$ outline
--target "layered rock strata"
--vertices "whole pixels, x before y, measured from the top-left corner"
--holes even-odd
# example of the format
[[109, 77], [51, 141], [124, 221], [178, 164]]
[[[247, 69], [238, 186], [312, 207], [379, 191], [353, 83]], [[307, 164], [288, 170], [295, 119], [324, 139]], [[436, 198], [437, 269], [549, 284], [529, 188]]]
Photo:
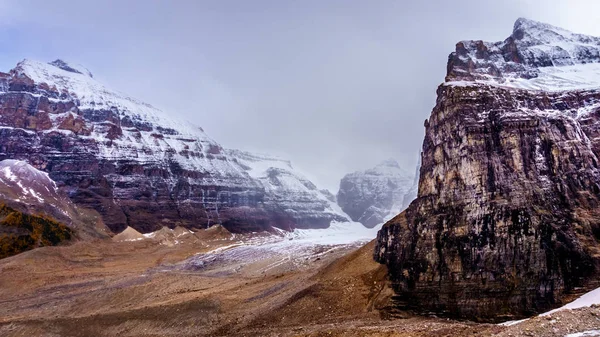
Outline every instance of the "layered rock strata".
[[278, 227], [284, 229], [326, 227], [333, 221], [348, 221], [344, 214], [335, 210], [332, 202], [285, 161], [227, 150], [206, 135], [202, 129], [169, 117], [162, 111], [117, 91], [112, 90], [95, 80], [87, 69], [58, 60], [48, 64], [25, 59], [8, 73], [0, 73], [0, 159], [17, 159], [26, 161], [38, 169], [45, 171], [77, 205], [97, 211], [112, 231], [119, 232], [129, 226], [144, 233], [167, 227], [205, 228], [220, 223], [232, 232], [260, 231]]
[[450, 55], [446, 80], [437, 90], [438, 98], [430, 117], [426, 122], [419, 182], [418, 198], [402, 213], [387, 223], [378, 235], [375, 259], [388, 266], [399, 306], [480, 320], [497, 320], [528, 315], [557, 306], [578, 289], [595, 287], [600, 259], [600, 176], [598, 156], [600, 152], [600, 80], [597, 75], [600, 39], [571, 33], [556, 27], [519, 18], [511, 36], [503, 42], [464, 41], [458, 44], [455, 52]]

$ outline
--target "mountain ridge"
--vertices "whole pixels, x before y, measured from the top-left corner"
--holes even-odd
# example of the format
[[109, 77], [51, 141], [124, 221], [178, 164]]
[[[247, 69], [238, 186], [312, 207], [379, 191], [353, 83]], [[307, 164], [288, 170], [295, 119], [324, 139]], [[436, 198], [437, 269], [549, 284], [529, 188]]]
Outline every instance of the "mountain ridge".
[[[0, 139], [5, 145], [0, 148], [0, 159], [21, 159], [48, 173], [76, 204], [99, 211], [110, 228], [117, 233], [129, 226], [143, 232], [152, 232], [165, 226], [199, 228], [220, 224], [233, 232], [270, 230], [274, 227], [290, 230], [296, 228], [327, 227], [333, 221], [347, 221], [347, 216], [334, 208], [316, 187], [301, 183], [306, 180], [289, 165], [272, 171], [273, 180], [290, 182], [275, 189], [264, 180], [250, 176], [259, 160], [278, 166], [279, 160], [226, 149], [212, 139], [200, 128], [172, 117], [151, 105], [109, 88], [93, 78], [87, 69], [58, 60], [49, 64], [25, 59], [8, 73], [0, 74]], [[262, 167], [255, 173], [261, 175], [267, 169]], [[281, 197], [282, 192], [291, 202], [285, 202]]]
[[338, 205], [348, 214], [353, 221], [361, 222], [364, 226], [372, 228], [383, 223], [405, 208], [412, 199], [412, 195], [407, 197], [414, 183], [414, 176], [402, 169], [395, 159], [387, 159], [372, 168], [347, 174], [342, 178], [337, 196]]

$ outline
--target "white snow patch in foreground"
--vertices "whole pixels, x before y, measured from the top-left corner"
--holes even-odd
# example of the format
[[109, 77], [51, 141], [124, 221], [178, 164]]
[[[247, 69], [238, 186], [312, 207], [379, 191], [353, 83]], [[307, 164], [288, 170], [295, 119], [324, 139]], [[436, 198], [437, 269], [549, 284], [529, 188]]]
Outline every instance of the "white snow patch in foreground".
[[519, 324], [528, 320], [528, 318], [526, 319], [516, 320], [504, 322], [503, 323], [499, 323], [498, 325], [505, 326], [511, 326]]
[[565, 337], [585, 337], [600, 336], [600, 330], [591, 330], [587, 331], [576, 333], [565, 335]]
[[594, 290], [583, 295], [576, 300], [567, 304], [564, 306], [550, 311], [542, 314], [539, 316], [545, 316], [549, 315], [558, 311], [567, 309], [569, 310], [581, 308], [590, 306], [596, 304], [600, 304], [600, 287]]
[[[538, 316], [547, 316], [562, 310], [570, 310], [588, 307], [595, 304], [600, 304], [600, 287], [583, 295], [574, 301], [567, 304], [559, 308], [541, 314]], [[509, 321], [501, 323], [498, 325], [509, 326], [518, 324], [528, 320], [529, 319], [522, 319], [524, 320]], [[597, 336], [595, 335], [588, 335], [591, 336]], [[587, 336], [586, 334], [581, 336]]]

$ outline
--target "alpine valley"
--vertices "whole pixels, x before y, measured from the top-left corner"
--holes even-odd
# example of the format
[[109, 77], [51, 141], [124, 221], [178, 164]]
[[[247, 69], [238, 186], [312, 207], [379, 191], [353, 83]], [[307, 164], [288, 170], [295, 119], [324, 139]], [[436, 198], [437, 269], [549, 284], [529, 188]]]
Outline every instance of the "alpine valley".
[[366, 170], [350, 173], [341, 179], [337, 196], [317, 186], [285, 159], [222, 147], [200, 128], [100, 83], [86, 67], [60, 60], [47, 63], [24, 59], [0, 78], [0, 336], [312, 336], [414, 336], [600, 336], [600, 42], [600, 38], [576, 34], [554, 26], [518, 18], [509, 37], [502, 42], [460, 41], [449, 57], [445, 80], [439, 87], [430, 117], [425, 122], [425, 135], [416, 174], [406, 171], [393, 158]]

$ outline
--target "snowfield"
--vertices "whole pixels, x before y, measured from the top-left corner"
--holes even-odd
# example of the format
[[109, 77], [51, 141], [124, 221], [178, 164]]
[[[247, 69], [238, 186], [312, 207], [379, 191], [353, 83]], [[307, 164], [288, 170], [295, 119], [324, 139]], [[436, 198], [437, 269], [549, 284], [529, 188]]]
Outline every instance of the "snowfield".
[[600, 88], [600, 64], [594, 63], [563, 66], [539, 67], [537, 77], [528, 79], [519, 77], [514, 74], [504, 74], [503, 78], [499, 78], [488, 76], [488, 80], [482, 79], [471, 81], [451, 81], [444, 84], [450, 86], [471, 86], [475, 83], [499, 87], [530, 90], [537, 91], [556, 92], [574, 90], [588, 90]]

